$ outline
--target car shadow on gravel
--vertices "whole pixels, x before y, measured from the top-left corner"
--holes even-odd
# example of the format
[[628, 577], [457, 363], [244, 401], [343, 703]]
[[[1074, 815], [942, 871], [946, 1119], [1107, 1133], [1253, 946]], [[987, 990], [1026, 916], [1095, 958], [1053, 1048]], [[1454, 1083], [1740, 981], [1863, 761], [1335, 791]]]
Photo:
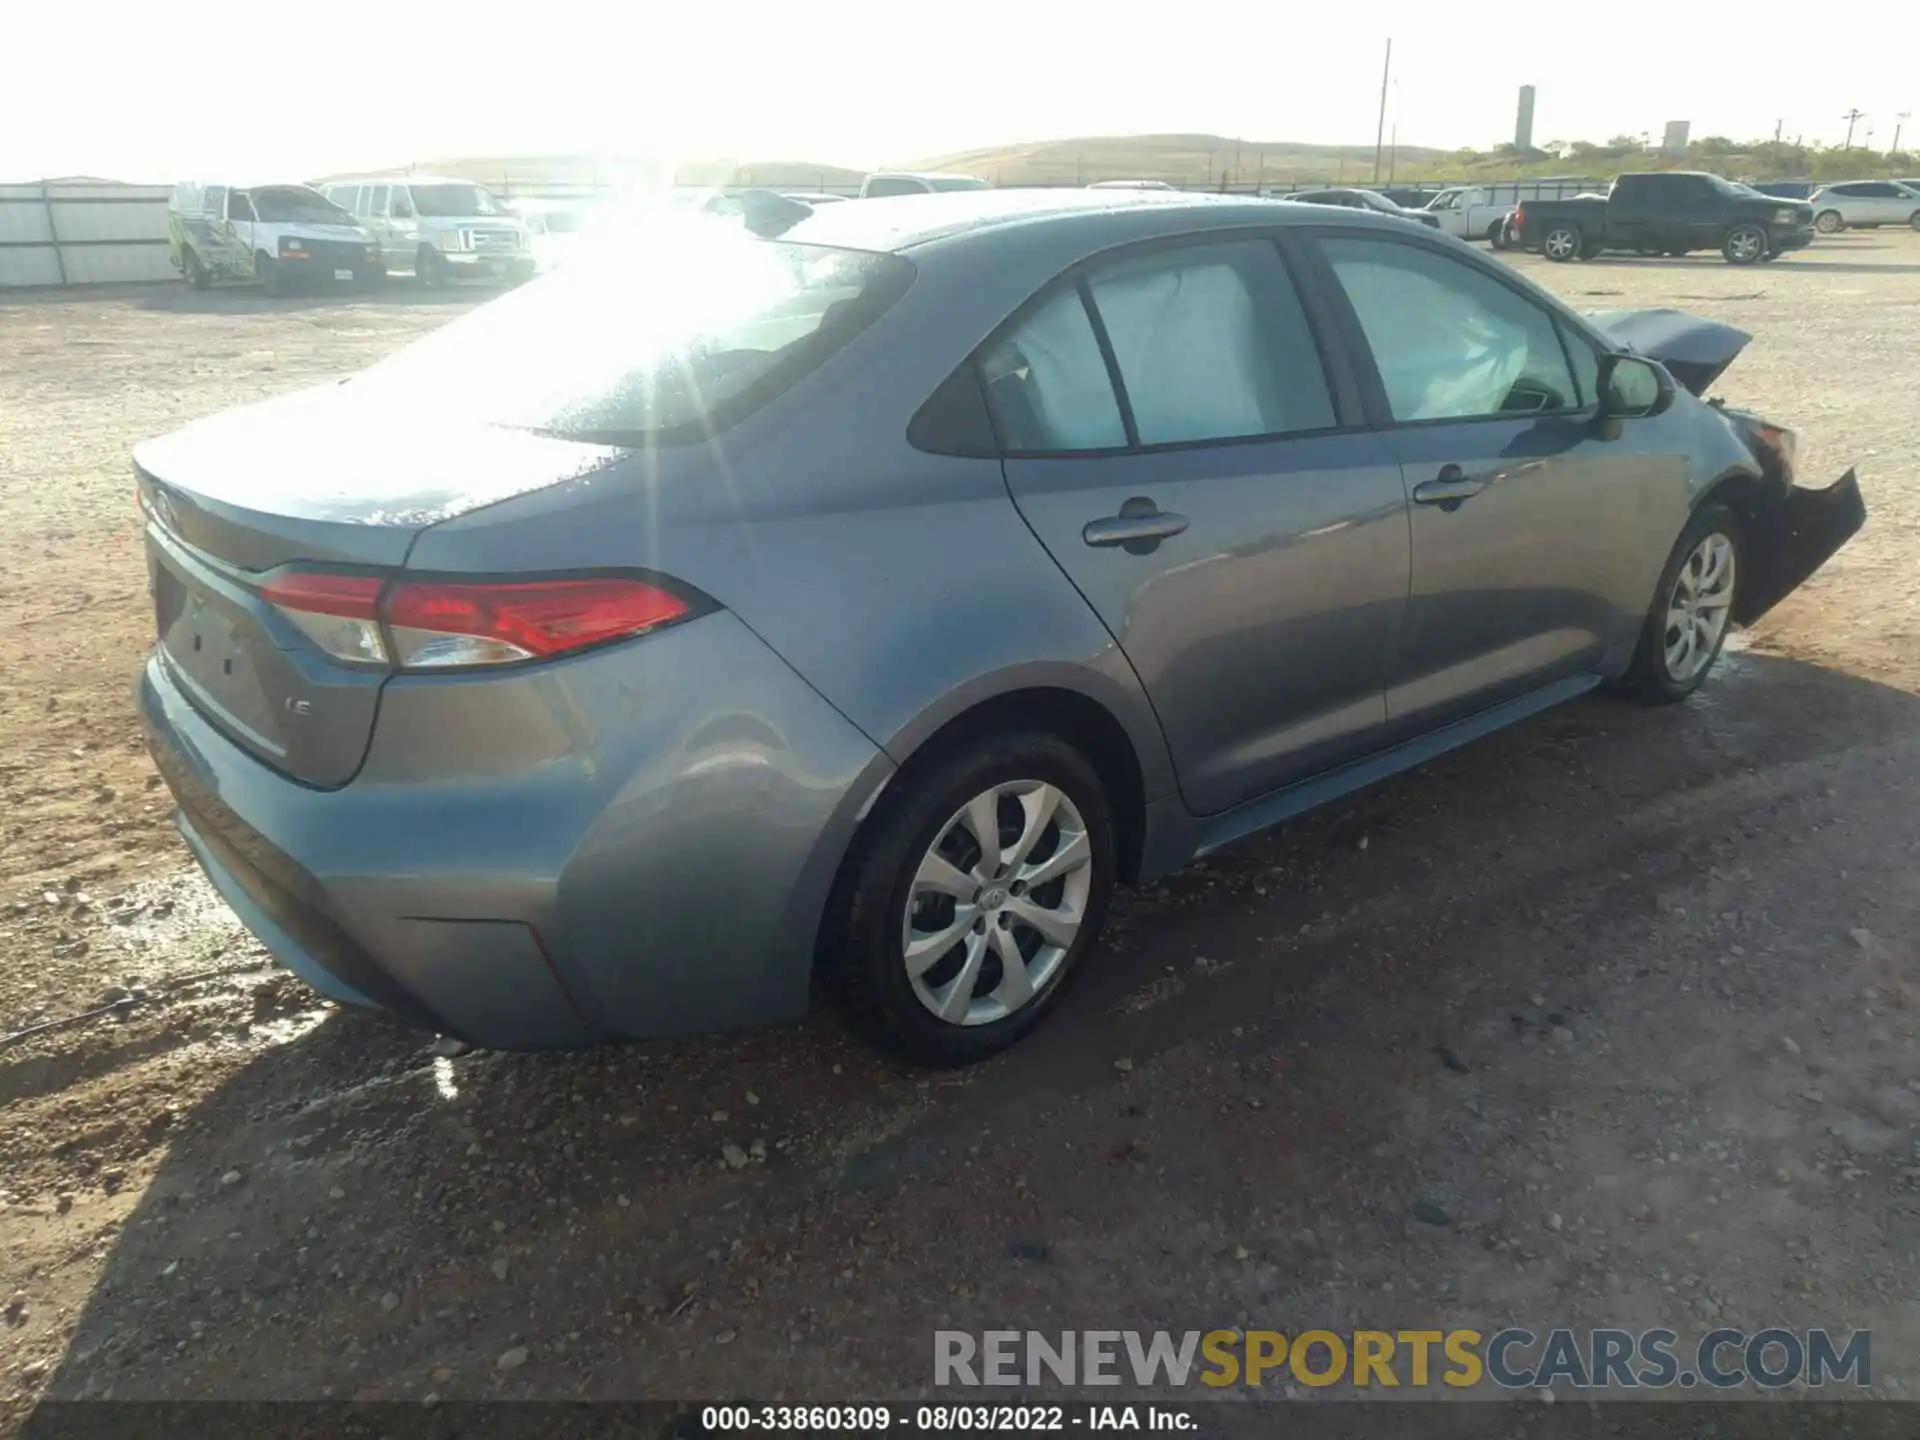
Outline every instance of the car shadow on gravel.
[[[1866, 784], [1859, 767], [1920, 754], [1920, 698], [1811, 664], [1741, 652], [1692, 705], [1650, 710], [1598, 695], [1548, 713], [1119, 899], [1108, 936], [1058, 1015], [1012, 1054], [968, 1072], [925, 1074], [874, 1056], [825, 1014], [794, 1030], [555, 1055], [441, 1054], [422, 1036], [376, 1017], [311, 1010], [172, 1124], [167, 1155], [118, 1235], [49, 1385], [48, 1398], [377, 1398], [735, 1394], [806, 1385], [851, 1394], [910, 1394], [925, 1381], [929, 1329], [985, 1321], [975, 1291], [999, 1296], [998, 1320], [1181, 1326], [1238, 1313], [1233, 1292], [1202, 1317], [1190, 1288], [1211, 1272], [1252, 1275], [1234, 1227], [1301, 1229], [1358, 1277], [1380, 1265], [1419, 1269], [1431, 1232], [1404, 1219], [1421, 1183], [1429, 1214], [1472, 1213], [1478, 1173], [1405, 1148], [1410, 1115], [1518, 1053], [1598, 1028], [1594, 973], [1636, 953], [1678, 893], [1711, 883], [1728, 913], [1817, 900], [1833, 876], [1809, 873], [1803, 898], [1742, 892], [1738, 878]], [[1525, 1101], [1489, 1091], [1474, 1124], [1492, 1124]], [[1702, 964], [1689, 949], [1653, 967]]]

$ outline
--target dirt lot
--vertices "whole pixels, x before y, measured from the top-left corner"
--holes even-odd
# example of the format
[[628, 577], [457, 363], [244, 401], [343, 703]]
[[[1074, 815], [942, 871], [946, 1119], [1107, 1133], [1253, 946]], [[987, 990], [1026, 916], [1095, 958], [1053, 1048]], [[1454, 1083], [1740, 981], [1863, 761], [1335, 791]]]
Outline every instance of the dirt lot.
[[128, 686], [151, 635], [126, 462], [133, 442], [197, 415], [349, 371], [455, 314], [465, 301], [283, 302], [166, 290], [0, 297], [0, 1033], [110, 1005], [99, 1017], [0, 1043], [0, 1418], [38, 1397], [912, 1396], [930, 1383], [933, 1328], [1672, 1325], [1874, 1327], [1876, 1393], [1919, 1392], [1920, 1134], [1920, 599], [1920, 235], [1838, 236], [1803, 257], [1742, 271], [1708, 259], [1521, 265], [1584, 308], [1672, 304], [1750, 328], [1759, 337], [1720, 388], [1802, 429], [1804, 469], [1820, 478], [1859, 465], [1870, 528], [1742, 646], [1695, 704], [1657, 714], [1599, 698], [1556, 711], [1128, 899], [1073, 1003], [1022, 1051], [974, 1072], [928, 1079], [872, 1059], [823, 1016], [798, 1031], [560, 1057], [436, 1056], [421, 1035], [329, 1007], [273, 968], [190, 870], [137, 735]]

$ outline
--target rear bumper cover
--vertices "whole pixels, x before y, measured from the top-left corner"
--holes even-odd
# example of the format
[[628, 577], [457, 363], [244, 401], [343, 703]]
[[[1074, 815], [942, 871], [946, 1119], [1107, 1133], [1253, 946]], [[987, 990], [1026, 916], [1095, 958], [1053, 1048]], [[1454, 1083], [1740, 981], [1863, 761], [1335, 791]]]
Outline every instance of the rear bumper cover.
[[893, 765], [734, 617], [720, 613], [634, 643], [492, 679], [445, 677], [390, 682], [363, 772], [342, 790], [317, 791], [280, 775], [241, 750], [196, 712], [158, 659], [149, 659], [137, 689], [154, 761], [178, 801], [180, 830], [213, 883], [271, 954], [325, 995], [497, 1049], [569, 1048], [599, 1041], [792, 1022], [805, 1014], [820, 914], [859, 816]]
[[1747, 626], [1763, 616], [1814, 573], [1864, 526], [1866, 511], [1855, 473], [1851, 468], [1840, 479], [1821, 489], [1790, 486], [1781, 498], [1755, 510], [1746, 538], [1746, 569], [1732, 613], [1734, 621]]

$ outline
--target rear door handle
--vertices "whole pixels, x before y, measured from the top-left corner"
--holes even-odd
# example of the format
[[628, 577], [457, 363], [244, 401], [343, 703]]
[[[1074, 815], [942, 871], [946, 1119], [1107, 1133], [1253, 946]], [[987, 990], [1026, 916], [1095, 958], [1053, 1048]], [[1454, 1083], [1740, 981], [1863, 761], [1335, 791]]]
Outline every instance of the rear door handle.
[[1466, 475], [1458, 465], [1449, 464], [1443, 467], [1435, 479], [1419, 483], [1412, 491], [1412, 497], [1417, 504], [1438, 505], [1449, 510], [1480, 493], [1485, 485], [1484, 481]]
[[1082, 536], [1088, 546], [1100, 548], [1123, 546], [1135, 553], [1150, 551], [1162, 540], [1180, 534], [1189, 527], [1190, 522], [1186, 516], [1159, 510], [1151, 500], [1130, 499], [1123, 505], [1119, 516], [1090, 521], [1083, 527]]

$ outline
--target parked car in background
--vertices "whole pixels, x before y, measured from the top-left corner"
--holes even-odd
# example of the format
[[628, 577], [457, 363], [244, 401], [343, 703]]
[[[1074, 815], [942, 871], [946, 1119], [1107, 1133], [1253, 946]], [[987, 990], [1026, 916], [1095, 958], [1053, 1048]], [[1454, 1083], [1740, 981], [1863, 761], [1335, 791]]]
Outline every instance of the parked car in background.
[[1283, 193], [1278, 198], [1291, 202], [1359, 209], [1411, 221], [1436, 229], [1441, 228], [1439, 219], [1435, 214], [1422, 210], [1413, 210], [1402, 207], [1378, 192], [1350, 187], [1339, 187]]
[[1699, 172], [1651, 172], [1620, 175], [1604, 196], [1525, 201], [1516, 213], [1520, 244], [1556, 262], [1591, 258], [1608, 249], [1677, 256], [1703, 249], [1718, 249], [1730, 264], [1748, 264], [1773, 259], [1814, 239], [1812, 206], [1768, 196], [1714, 174]]
[[572, 257], [579, 245], [581, 236], [594, 219], [598, 206], [587, 202], [526, 199], [514, 202], [511, 211], [527, 229], [537, 272], [543, 273], [554, 269]]
[[377, 238], [354, 217], [306, 185], [272, 184], [246, 187], [204, 182], [181, 182], [174, 187], [168, 210], [169, 252], [173, 264], [193, 288], [204, 289], [217, 280], [258, 280], [270, 295], [305, 284], [375, 288], [385, 277]]
[[1166, 181], [1152, 180], [1109, 179], [1090, 183], [1086, 188], [1094, 190], [1137, 190], [1170, 191], [1177, 188]]
[[974, 176], [932, 172], [878, 172], [864, 177], [859, 194], [861, 198], [881, 198], [895, 196], [990, 189], [990, 182]]
[[1478, 186], [1463, 186], [1448, 189], [1433, 197], [1424, 208], [1435, 217], [1436, 229], [1466, 239], [1486, 239], [1497, 247], [1504, 248], [1504, 231], [1515, 206], [1514, 202], [1493, 200], [1488, 190]]
[[468, 181], [417, 176], [330, 180], [322, 187], [326, 197], [359, 217], [380, 242], [388, 272], [414, 274], [424, 286], [439, 286], [461, 279], [485, 279], [516, 283], [534, 275], [536, 264], [530, 232], [505, 204], [484, 187]]
[[1742, 332], [1662, 311], [1592, 320], [1459, 242], [1363, 210], [1218, 197], [1114, 197], [1060, 190], [932, 196], [913, 207], [827, 205], [773, 242], [716, 226], [667, 227], [644, 266], [613, 246], [452, 323], [358, 376], [193, 423], [134, 454], [159, 639], [138, 684], [152, 754], [179, 803], [182, 834], [218, 889], [274, 956], [326, 994], [492, 1047], [546, 1047], [798, 1019], [818, 980], [872, 1036], [924, 1063], [977, 1061], [1029, 1033], [1092, 957], [1111, 887], [1174, 867], [1611, 680], [1667, 702], [1698, 689], [1728, 636], [1802, 582], [1863, 522], [1857, 484], [1798, 489], [1789, 433], [1697, 398], [1746, 342]]
[[1871, 228], [1887, 225], [1909, 226], [1920, 231], [1920, 190], [1897, 180], [1841, 182], [1823, 186], [1810, 197], [1815, 227], [1820, 233], [1831, 234], [1846, 228]]
[[1760, 193], [1779, 198], [1806, 200], [1819, 188], [1818, 183], [1810, 180], [1776, 180], [1768, 181], [1750, 180], [1741, 182]]

